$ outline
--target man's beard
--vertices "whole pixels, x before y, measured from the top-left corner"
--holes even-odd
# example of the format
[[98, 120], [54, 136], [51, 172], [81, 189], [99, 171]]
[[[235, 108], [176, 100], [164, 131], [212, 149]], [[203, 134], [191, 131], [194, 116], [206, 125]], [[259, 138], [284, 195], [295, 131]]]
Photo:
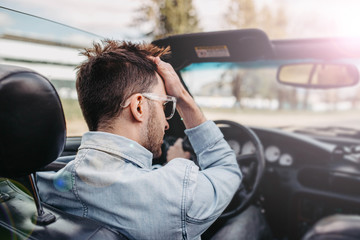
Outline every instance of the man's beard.
[[[145, 142], [144, 143], [144, 147], [153, 153], [153, 157], [156, 158], [160, 157], [162, 153], [161, 147], [163, 139], [163, 129], [160, 128], [160, 124], [156, 121], [156, 115], [152, 114], [149, 119], [147, 125]], [[154, 106], [150, 103], [151, 108], [149, 112], [156, 113], [156, 111], [153, 111]]]

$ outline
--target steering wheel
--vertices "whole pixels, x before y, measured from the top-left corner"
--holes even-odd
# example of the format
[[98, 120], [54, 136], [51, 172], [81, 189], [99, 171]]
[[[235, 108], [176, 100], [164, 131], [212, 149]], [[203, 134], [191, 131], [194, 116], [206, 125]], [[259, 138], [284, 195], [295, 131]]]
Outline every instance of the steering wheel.
[[[232, 135], [240, 136], [245, 134], [250, 140], [254, 144], [255, 150], [253, 153], [237, 156], [237, 161], [243, 175], [242, 182], [229, 205], [220, 216], [219, 218], [225, 219], [237, 215], [247, 208], [253, 199], [260, 184], [265, 168], [265, 158], [262, 144], [258, 137], [251, 129], [236, 122], [225, 120], [214, 121], [219, 127], [225, 129], [226, 127], [231, 128]], [[191, 159], [197, 164], [196, 154], [194, 152], [189, 140], [186, 135], [183, 140], [183, 150], [191, 152]], [[159, 161], [160, 163], [166, 160], [166, 153], [169, 147], [176, 141], [176, 137], [168, 137], [163, 145], [163, 155]], [[226, 135], [224, 133], [225, 140], [229, 140]]]
[[[241, 170], [242, 170], [243, 178], [242, 182], [239, 188], [235, 194], [232, 200], [228, 206], [219, 218], [228, 218], [237, 215], [247, 208], [253, 199], [257, 191], [261, 181], [265, 168], [265, 160], [263, 148], [262, 144], [257, 135], [249, 128], [238, 123], [232, 121], [224, 120], [218, 120], [214, 122], [220, 127], [230, 127], [233, 134], [235, 132], [238, 137], [241, 134], [246, 134], [255, 147], [255, 152], [250, 154], [240, 155], [237, 156], [237, 161]], [[225, 133], [224, 135], [226, 140]]]

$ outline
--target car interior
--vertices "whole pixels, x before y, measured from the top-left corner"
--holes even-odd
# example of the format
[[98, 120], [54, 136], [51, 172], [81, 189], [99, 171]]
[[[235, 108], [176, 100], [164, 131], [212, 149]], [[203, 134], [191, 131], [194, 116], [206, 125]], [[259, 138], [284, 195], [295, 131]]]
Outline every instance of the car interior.
[[[360, 239], [360, 158], [358, 152], [343, 150], [348, 146], [360, 146], [360, 138], [351, 137], [322, 137], [284, 131], [280, 129], [246, 126], [232, 121], [219, 119], [216, 123], [222, 131], [227, 141], [235, 141], [244, 148], [248, 146], [249, 152], [236, 156], [244, 176], [244, 182], [228, 207], [214, 225], [203, 235], [203, 239], [210, 239], [227, 219], [239, 214], [250, 205], [255, 205], [261, 208], [275, 239], [283, 240], [292, 239]], [[0, 239], [127, 239], [121, 233], [114, 231], [101, 223], [88, 219], [71, 215], [41, 202], [36, 185], [36, 171], [56, 171], [75, 158], [76, 153], [81, 141], [81, 137], [66, 137], [66, 126], [61, 102], [55, 89], [45, 77], [30, 69], [0, 64], [0, 177], [0, 200], [1, 204], [0, 221]], [[171, 47], [172, 55], [167, 61], [171, 63], [185, 85], [182, 71], [193, 64], [224, 63], [233, 63], [246, 65], [254, 62], [259, 65], [270, 64], [278, 66], [295, 62], [317, 64], [336, 59], [350, 59], [360, 56], [360, 44], [352, 41], [340, 41], [336, 39], [306, 40], [285, 40], [271, 41], [263, 31], [254, 29], [188, 34], [172, 36], [154, 41], [154, 45]], [[164, 139], [163, 154], [160, 158], [154, 160], [154, 164], [162, 164], [166, 158], [166, 151], [178, 137], [185, 137], [183, 148], [191, 152], [191, 145], [184, 135], [184, 126], [178, 113], [169, 121], [170, 127]], [[265, 158], [265, 150], [274, 145], [296, 158], [285, 158], [281, 161], [272, 162]], [[358, 84], [358, 74], [356, 80], [350, 84]], [[351, 47], [351, 52], [342, 50]]]

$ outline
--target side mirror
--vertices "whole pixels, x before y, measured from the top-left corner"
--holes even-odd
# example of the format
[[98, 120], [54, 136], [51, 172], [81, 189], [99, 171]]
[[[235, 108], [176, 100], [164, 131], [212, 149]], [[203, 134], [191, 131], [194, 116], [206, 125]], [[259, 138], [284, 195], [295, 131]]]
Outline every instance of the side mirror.
[[296, 63], [294, 64], [288, 64], [280, 66], [277, 73], [277, 79], [280, 83], [298, 87], [311, 88], [338, 88], [343, 87], [352, 86], [358, 83], [359, 79], [359, 73], [357, 68], [355, 65], [344, 63]]

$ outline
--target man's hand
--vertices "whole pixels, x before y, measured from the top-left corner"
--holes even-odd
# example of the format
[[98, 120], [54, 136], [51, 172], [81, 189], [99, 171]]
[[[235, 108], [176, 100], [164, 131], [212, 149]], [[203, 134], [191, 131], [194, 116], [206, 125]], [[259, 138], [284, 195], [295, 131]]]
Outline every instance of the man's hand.
[[175, 97], [180, 100], [181, 100], [188, 95], [188, 93], [185, 89], [183, 85], [182, 85], [178, 76], [172, 66], [168, 63], [164, 62], [158, 57], [155, 58], [153, 57], [150, 58], [157, 64], [158, 69], [157, 71], [160, 75], [164, 81], [165, 87], [167, 94]]
[[155, 57], [148, 57], [151, 59], [157, 64], [157, 71], [163, 79], [165, 87], [167, 94], [173, 96], [177, 98], [177, 109], [180, 115], [183, 119], [186, 128], [192, 128], [197, 126], [206, 121], [205, 117], [197, 106], [194, 100], [186, 90], [182, 84], [178, 76], [172, 66], [168, 63], [164, 62], [158, 57], [154, 58]]
[[167, 154], [167, 162], [168, 162], [176, 158], [183, 158], [190, 159], [191, 153], [187, 151], [184, 151], [182, 145], [183, 140], [180, 138], [178, 139], [177, 139], [174, 145], [169, 147]]

